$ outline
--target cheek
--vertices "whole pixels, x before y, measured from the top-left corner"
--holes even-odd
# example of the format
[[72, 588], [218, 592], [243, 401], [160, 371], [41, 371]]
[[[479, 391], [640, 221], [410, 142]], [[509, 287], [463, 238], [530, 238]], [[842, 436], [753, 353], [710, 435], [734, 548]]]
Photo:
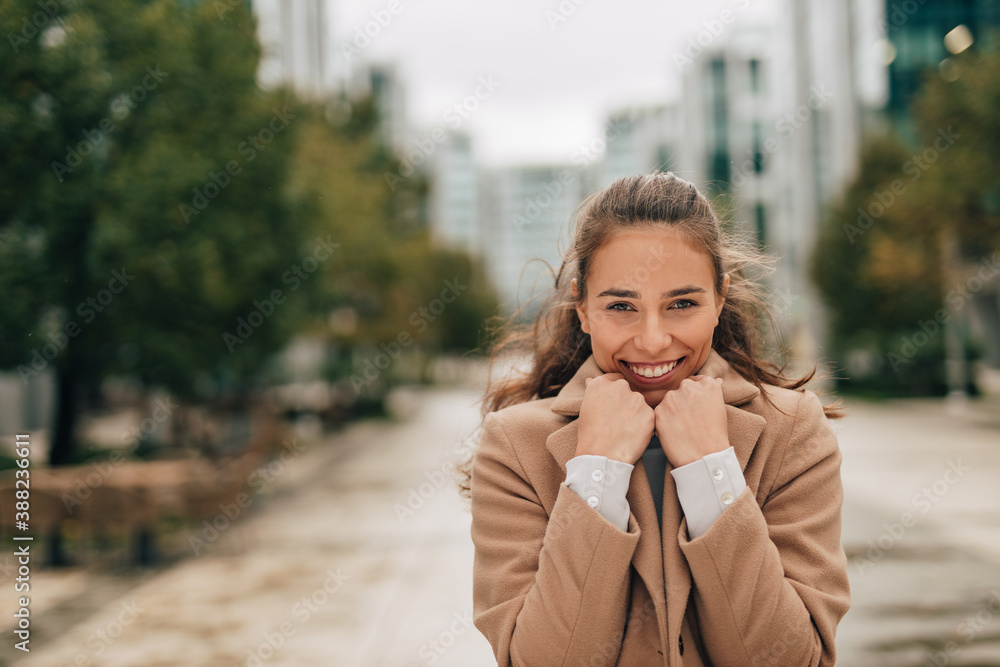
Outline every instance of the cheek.
[[706, 345], [710, 345], [714, 339], [714, 333], [717, 327], [717, 321], [713, 317], [707, 324], [704, 329], [703, 336], [704, 341]]
[[601, 331], [613, 336], [619, 335], [628, 335], [635, 327], [639, 323], [639, 319], [635, 314], [629, 313], [620, 313], [605, 311], [597, 311], [593, 316], [592, 320], [595, 325], [595, 329], [599, 328]]
[[606, 346], [613, 346], [628, 339], [631, 334], [631, 330], [629, 324], [620, 317], [616, 317], [612, 314], [601, 312], [593, 314], [591, 321], [591, 333], [592, 339], [599, 341]]
[[716, 323], [714, 314], [708, 314], [704, 317], [691, 318], [683, 322], [679, 322], [675, 329], [675, 336], [684, 340], [692, 345], [698, 345], [707, 343], [712, 336], [716, 327]]
[[[640, 323], [626, 315], [598, 310], [591, 310], [590, 329], [591, 340], [594, 347], [609, 354], [626, 345], [636, 333], [636, 328]], [[693, 348], [703, 347], [710, 344], [716, 327], [716, 317], [713, 311], [704, 311], [693, 315], [668, 317], [661, 322], [661, 326], [677, 341]]]

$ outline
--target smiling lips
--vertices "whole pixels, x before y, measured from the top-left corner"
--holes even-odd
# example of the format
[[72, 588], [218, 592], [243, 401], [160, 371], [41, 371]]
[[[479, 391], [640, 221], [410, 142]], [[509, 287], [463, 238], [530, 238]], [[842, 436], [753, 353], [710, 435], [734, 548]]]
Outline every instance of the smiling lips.
[[682, 358], [673, 361], [657, 364], [647, 364], [639, 365], [628, 362], [623, 362], [627, 367], [637, 375], [650, 379], [656, 379], [665, 375], [672, 371]]

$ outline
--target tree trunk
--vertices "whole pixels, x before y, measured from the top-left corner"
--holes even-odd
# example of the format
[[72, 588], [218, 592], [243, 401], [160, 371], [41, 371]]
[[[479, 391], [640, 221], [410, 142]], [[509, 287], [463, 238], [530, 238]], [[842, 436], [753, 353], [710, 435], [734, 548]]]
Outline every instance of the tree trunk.
[[77, 391], [79, 384], [79, 378], [75, 368], [60, 367], [57, 371], [56, 421], [49, 454], [49, 464], [54, 467], [68, 464], [72, 461], [75, 449], [75, 430], [79, 409]]

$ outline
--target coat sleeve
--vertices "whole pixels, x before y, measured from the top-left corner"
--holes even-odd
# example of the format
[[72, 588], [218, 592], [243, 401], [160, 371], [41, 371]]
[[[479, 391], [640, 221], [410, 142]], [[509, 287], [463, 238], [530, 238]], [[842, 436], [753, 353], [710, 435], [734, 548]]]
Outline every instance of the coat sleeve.
[[706, 652], [713, 665], [772, 665], [831, 666], [835, 664], [835, 630], [850, 604], [846, 557], [841, 542], [842, 483], [840, 476], [841, 455], [835, 435], [814, 392], [801, 392], [790, 434], [782, 450], [772, 454], [782, 457], [774, 484], [761, 506], [748, 487], [702, 536], [689, 541], [684, 520], [677, 538], [691, 570], [696, 617]]
[[625, 626], [631, 560], [640, 534], [633, 516], [626, 532], [615, 527], [562, 482], [549, 516], [520, 462], [495, 412], [484, 419], [482, 438], [474, 460], [471, 486], [472, 538], [475, 548], [473, 575], [473, 622], [491, 643], [499, 666], [556, 666], [585, 663], [598, 654], [618, 656]]

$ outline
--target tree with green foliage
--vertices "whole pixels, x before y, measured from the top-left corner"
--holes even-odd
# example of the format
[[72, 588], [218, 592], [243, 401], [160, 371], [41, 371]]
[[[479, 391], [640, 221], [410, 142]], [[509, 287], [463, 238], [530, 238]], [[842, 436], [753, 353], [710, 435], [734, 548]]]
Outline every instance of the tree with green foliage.
[[[829, 308], [833, 357], [843, 362], [856, 349], [874, 354], [877, 363], [870, 369], [870, 380], [893, 392], [906, 387], [923, 393], [939, 389], [941, 370], [935, 360], [941, 354], [940, 344], [922, 347], [916, 355], [904, 343], [922, 321], [932, 318], [940, 300], [941, 266], [937, 238], [911, 233], [912, 209], [906, 192], [919, 188], [922, 173], [913, 171], [912, 155], [902, 143], [891, 137], [871, 140], [862, 150], [858, 175], [835, 204], [820, 229], [811, 264], [811, 275]], [[893, 354], [914, 362], [890, 367], [890, 359]]]
[[[323, 276], [315, 312], [325, 314], [335, 311], [351, 313], [352, 327], [331, 329], [324, 318], [315, 320], [313, 335], [324, 338], [339, 349], [370, 348], [401, 341], [408, 347], [436, 351], [466, 351], [481, 346], [485, 320], [495, 312], [498, 300], [481, 267], [465, 253], [434, 246], [419, 211], [426, 199], [426, 184], [415, 175], [390, 189], [383, 178], [386, 172], [398, 173], [398, 162], [381, 146], [377, 134], [377, 110], [370, 99], [354, 101], [349, 114], [337, 113], [342, 125], [331, 124], [320, 108], [307, 115], [302, 124], [302, 147], [291, 180], [301, 200], [309, 202], [310, 214], [323, 222], [324, 230], [341, 245], [341, 256], [322, 267]], [[349, 365], [336, 368], [340, 375], [353, 375], [359, 370]], [[445, 290], [448, 301], [442, 311], [435, 302]]]
[[309, 207], [297, 199], [286, 183], [302, 110], [287, 91], [262, 92], [255, 81], [260, 54], [255, 22], [245, 2], [220, 15], [210, 4], [162, 0], [105, 0], [83, 3], [8, 0], [0, 5], [0, 180], [0, 367], [14, 369], [26, 384], [50, 368], [57, 380], [56, 423], [49, 454], [53, 466], [72, 460], [80, 391], [113, 372], [135, 376], [148, 385], [161, 385], [183, 399], [236, 390], [295, 329], [314, 281], [294, 282], [306, 258], [337, 251], [309, 220]]
[[1000, 173], [997, 155], [1000, 148], [1000, 52], [979, 53], [972, 49], [950, 60], [942, 73], [928, 73], [922, 90], [912, 105], [920, 145], [907, 146], [891, 136], [871, 139], [861, 153], [859, 174], [832, 208], [821, 229], [812, 261], [812, 275], [830, 309], [834, 356], [844, 362], [854, 350], [872, 352], [876, 361], [863, 384], [896, 393], [942, 393], [945, 389], [945, 326], [960, 320], [971, 301], [966, 278], [1000, 247]]
[[913, 105], [914, 120], [922, 142], [939, 153], [936, 163], [928, 169], [922, 187], [913, 191], [914, 226], [922, 232], [933, 233], [942, 228], [951, 229], [956, 240], [959, 262], [974, 262], [1000, 248], [1000, 107], [1000, 47], [984, 52], [970, 49], [950, 59], [943, 73], [929, 75]]
[[[971, 345], [975, 356], [984, 349], [987, 364], [1000, 371], [1000, 212], [1000, 96], [1000, 42], [994, 40], [985, 51], [972, 48], [947, 60], [940, 72], [928, 77], [913, 106], [915, 124], [923, 142], [940, 153], [937, 164], [929, 171], [925, 186], [913, 193], [913, 227], [939, 238], [944, 269], [944, 283], [941, 302], [947, 316], [956, 319], [955, 334], [950, 341], [951, 358], [968, 358]], [[980, 338], [963, 343], [959, 338], [970, 338], [971, 312], [978, 316]]]

